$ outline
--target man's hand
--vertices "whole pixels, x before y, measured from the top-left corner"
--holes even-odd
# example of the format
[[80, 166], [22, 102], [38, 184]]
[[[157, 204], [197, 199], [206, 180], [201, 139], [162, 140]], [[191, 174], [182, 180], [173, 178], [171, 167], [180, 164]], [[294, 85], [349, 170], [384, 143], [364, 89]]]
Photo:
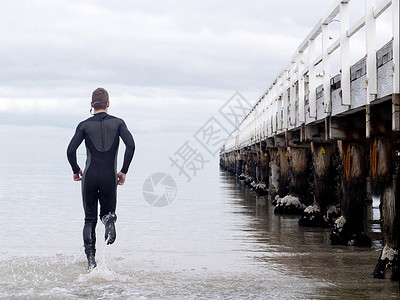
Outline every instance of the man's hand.
[[81, 181], [82, 179], [82, 173], [83, 175], [81, 168], [77, 174], [73, 174], [73, 180], [76, 181]]
[[118, 185], [123, 185], [125, 181], [126, 177], [126, 174], [122, 173], [123, 172], [118, 172], [117, 176], [118, 178]]

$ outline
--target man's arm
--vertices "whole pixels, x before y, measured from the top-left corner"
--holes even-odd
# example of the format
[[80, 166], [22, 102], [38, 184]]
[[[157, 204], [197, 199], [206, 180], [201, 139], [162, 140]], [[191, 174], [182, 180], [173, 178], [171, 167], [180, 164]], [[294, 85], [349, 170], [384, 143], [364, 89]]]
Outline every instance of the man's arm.
[[[135, 143], [133, 138], [132, 135], [127, 128], [126, 124], [124, 122], [121, 124], [120, 131], [120, 135], [125, 145], [126, 149], [125, 149], [123, 165], [120, 172], [124, 174], [126, 174], [129, 168], [131, 162], [133, 158], [135, 150]], [[125, 179], [124, 177], [122, 183], [122, 184]]]
[[78, 164], [77, 165], [76, 151], [79, 146], [82, 142], [84, 138], [84, 135], [83, 130], [80, 129], [80, 125], [78, 125], [78, 126], [73, 137], [70, 142], [67, 149], [67, 157], [72, 169], [74, 175], [73, 178], [75, 181], [79, 181], [80, 179], [79, 175], [82, 175], [82, 172]]

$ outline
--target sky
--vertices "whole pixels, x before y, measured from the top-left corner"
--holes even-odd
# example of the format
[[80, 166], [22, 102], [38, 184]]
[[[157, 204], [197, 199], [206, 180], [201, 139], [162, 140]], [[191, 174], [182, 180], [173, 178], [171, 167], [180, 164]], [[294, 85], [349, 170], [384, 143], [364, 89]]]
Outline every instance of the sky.
[[2, 135], [11, 134], [17, 130], [37, 129], [64, 132], [71, 137], [78, 122], [89, 117], [91, 92], [98, 87], [105, 87], [110, 95], [110, 108], [109, 113], [124, 118], [135, 137], [142, 141], [143, 148], [157, 153], [162, 147], [171, 151], [187, 140], [237, 91], [251, 103], [255, 103], [274, 78], [288, 63], [298, 46], [332, 5], [334, 0], [309, 0], [305, 1], [285, 0], [249, 0], [245, 1], [227, 0], [160, 1], [94, 0], [20, 0], [16, 1], [2, 1], [0, 24], [1, 45], [0, 50], [0, 123]]
[[[43, 0], [31, 1], [22, 0], [3, 2], [0, 23], [0, 34], [2, 38], [0, 79], [1, 122], [23, 125], [41, 125], [66, 127], [75, 126], [76, 121], [86, 116], [92, 91], [99, 86], [106, 88], [110, 94], [112, 112], [121, 115], [133, 114], [135, 130], [139, 132], [151, 132], [155, 130], [170, 131], [184, 125], [195, 128], [205, 119], [193, 118], [193, 113], [207, 117], [210, 111], [217, 110], [235, 91], [239, 91], [253, 103], [294, 52], [297, 46], [318, 21], [321, 16], [330, 6], [332, 2], [315, 0], [305, 1], [187, 1], [104, 1]], [[15, 114], [30, 114], [23, 120], [13, 120]]]

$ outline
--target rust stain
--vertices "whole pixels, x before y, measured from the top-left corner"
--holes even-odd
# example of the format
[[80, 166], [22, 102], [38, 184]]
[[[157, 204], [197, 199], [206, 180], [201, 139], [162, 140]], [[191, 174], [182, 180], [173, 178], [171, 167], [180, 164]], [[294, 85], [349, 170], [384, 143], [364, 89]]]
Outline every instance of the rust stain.
[[344, 162], [344, 170], [345, 178], [348, 179], [350, 178], [351, 174], [352, 165], [351, 150], [351, 145], [347, 145], [346, 148], [344, 156], [343, 164]]

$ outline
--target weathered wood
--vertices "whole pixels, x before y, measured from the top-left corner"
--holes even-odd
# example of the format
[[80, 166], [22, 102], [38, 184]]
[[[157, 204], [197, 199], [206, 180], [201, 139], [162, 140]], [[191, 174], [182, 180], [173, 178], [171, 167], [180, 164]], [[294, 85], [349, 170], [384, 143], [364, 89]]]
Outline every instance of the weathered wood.
[[270, 169], [269, 176], [269, 194], [272, 199], [274, 199], [278, 192], [279, 188], [279, 162], [278, 149], [276, 148], [269, 148], [269, 171]]
[[363, 76], [351, 82], [352, 100], [351, 109], [364, 108], [367, 103], [367, 87], [366, 82], [367, 78], [365, 74]]
[[[317, 108], [316, 106], [317, 112], [316, 119], [317, 121], [320, 120], [324, 119], [327, 115], [327, 113], [325, 113], [325, 99], [323, 98], [324, 88], [323, 90], [323, 85], [318, 86], [316, 91], [317, 95], [317, 99], [316, 102]], [[329, 99], [328, 100], [329, 102]]]
[[325, 126], [325, 122], [323, 122], [313, 125], [307, 125], [305, 129], [305, 131], [306, 141], [311, 142], [325, 142], [326, 140], [326, 136], [325, 131], [326, 133]]
[[365, 160], [366, 148], [363, 143], [359, 143], [343, 141], [338, 141], [338, 147], [343, 163], [342, 185], [343, 193], [343, 197], [341, 203], [342, 223], [344, 220], [344, 226], [340, 221], [336, 221], [335, 226], [331, 233], [331, 244], [337, 244], [363, 246], [371, 244], [371, 240], [364, 234], [364, 203], [366, 195], [366, 162]]
[[274, 143], [275, 147], [286, 147], [286, 140], [285, 135], [276, 135], [274, 138]]
[[303, 123], [300, 127], [300, 141], [302, 144], [305, 140], [306, 142], [306, 125], [304, 124]]
[[295, 196], [299, 198], [300, 202], [307, 205], [311, 202], [308, 196], [307, 182], [309, 173], [309, 169], [308, 169], [310, 157], [310, 151], [306, 148], [301, 148], [292, 147], [288, 148], [290, 171], [289, 190], [289, 194]]
[[269, 175], [270, 171], [269, 167], [270, 157], [268, 153], [268, 149], [265, 148], [265, 145], [263, 145], [261, 151], [261, 177], [260, 181], [265, 184], [266, 184], [266, 188], [269, 188]]
[[282, 198], [287, 195], [288, 195], [289, 191], [289, 180], [290, 168], [289, 161], [288, 157], [289, 155], [286, 148], [278, 148], [279, 170], [279, 182], [278, 195]]
[[300, 130], [296, 130], [294, 131], [288, 131], [287, 134], [287, 143], [288, 147], [309, 147], [309, 143], [307, 142], [303, 142], [301, 139], [301, 134], [302, 134]]
[[392, 268], [392, 280], [399, 280], [400, 274], [400, 264], [398, 255], [400, 236], [399, 224], [400, 208], [399, 182], [400, 172], [400, 137], [397, 136], [391, 139], [376, 137], [371, 149], [380, 147], [386, 155], [381, 155], [380, 150], [371, 154], [371, 162], [373, 157], [376, 162], [373, 168], [376, 176], [375, 180], [380, 179], [379, 186], [383, 189], [381, 201], [382, 207], [382, 229], [384, 236], [384, 247], [379, 258], [373, 274], [374, 278], [384, 278], [385, 268]]
[[312, 143], [311, 148], [312, 157], [314, 173], [314, 200], [320, 208], [322, 214], [325, 214], [329, 205], [333, 204], [337, 204], [338, 200], [340, 201], [340, 199], [335, 199], [335, 192], [334, 194], [336, 172], [335, 171], [335, 166], [332, 165], [332, 157], [335, 153], [335, 145], [326, 143]]
[[237, 176], [240, 176], [243, 172], [243, 159], [238, 159], [236, 162], [236, 172], [235, 172]]
[[349, 106], [347, 105], [342, 105], [341, 90], [341, 78], [340, 74], [337, 75], [331, 78], [331, 115], [333, 116], [338, 115], [349, 110]]
[[360, 141], [365, 140], [366, 136], [365, 117], [365, 111], [360, 111], [360, 112], [340, 117], [331, 117], [329, 124], [330, 125], [329, 132], [329, 138], [332, 140], [344, 140], [351, 141], [349, 140]]
[[374, 104], [370, 106], [370, 130], [371, 136], [378, 135], [392, 135], [392, 122], [391, 105], [390, 101], [386, 101], [381, 103], [374, 102]]
[[394, 186], [393, 177], [395, 174], [395, 155], [394, 142], [392, 137], [376, 136], [371, 140], [370, 153], [370, 169], [372, 190], [374, 194], [382, 195], [382, 213], [384, 238], [389, 246], [394, 249], [398, 249], [397, 238], [396, 213], [395, 188]]
[[267, 148], [271, 148], [275, 147], [275, 142], [274, 138], [267, 138], [266, 141], [266, 146]]
[[398, 217], [396, 213], [397, 206], [398, 206], [400, 201], [396, 200], [396, 195], [395, 190], [393, 185], [389, 185], [391, 186], [386, 187], [383, 193], [382, 198], [382, 218], [383, 220], [382, 225], [382, 229], [384, 236], [385, 243], [391, 248], [397, 250], [399, 249], [398, 244]]
[[312, 199], [313, 201], [308, 208], [304, 211], [298, 225], [305, 226], [327, 227], [333, 225], [335, 220], [340, 216], [340, 211], [339, 207], [342, 197], [342, 193], [337, 191], [340, 179], [338, 168], [338, 161], [335, 157], [336, 153], [336, 148], [334, 144], [330, 143], [317, 143], [313, 142], [311, 145], [312, 167], [313, 172], [312, 181], [307, 184], [311, 186], [313, 195]]
[[400, 131], [400, 94], [393, 94], [392, 99], [392, 130], [397, 132]]
[[377, 99], [385, 97], [393, 93], [393, 68], [392, 70], [393, 65], [392, 60], [393, 62], [393, 42], [391, 41], [377, 51], [377, 66], [378, 88]]

